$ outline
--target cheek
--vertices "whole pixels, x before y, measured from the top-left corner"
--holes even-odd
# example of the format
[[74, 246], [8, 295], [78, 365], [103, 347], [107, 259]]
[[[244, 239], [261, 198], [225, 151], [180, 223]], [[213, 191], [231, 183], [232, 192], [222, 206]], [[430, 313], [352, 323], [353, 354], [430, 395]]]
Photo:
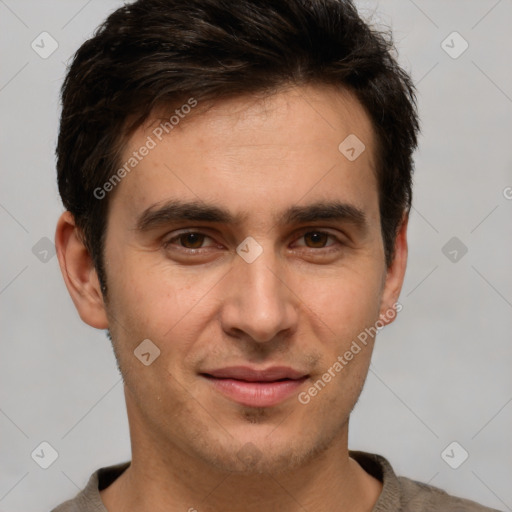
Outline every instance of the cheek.
[[296, 285], [297, 293], [305, 304], [304, 313], [310, 316], [315, 325], [323, 325], [323, 329], [338, 340], [338, 348], [340, 348], [367, 327], [374, 324], [378, 318], [382, 291], [382, 286], [379, 274], [370, 268], [364, 272], [351, 268], [347, 268], [318, 279], [312, 278], [298, 279]]
[[197, 313], [198, 307], [211, 289], [215, 283], [215, 276], [203, 275], [201, 277], [191, 272], [176, 271], [167, 263], [147, 264], [144, 258], [135, 258], [131, 261], [127, 260], [119, 267], [112, 290], [112, 296], [116, 297], [114, 307], [118, 314], [123, 316], [126, 322], [139, 333], [147, 337], [153, 336], [157, 339], [163, 339], [177, 329], [190, 313]]
[[[142, 262], [130, 264], [126, 260], [115, 278], [115, 284], [110, 289], [115, 300], [109, 308], [113, 322], [118, 325], [116, 340], [120, 348], [117, 352], [120, 363], [125, 372], [133, 372], [137, 375], [144, 371], [145, 378], [134, 377], [139, 381], [145, 380], [154, 366], [167, 373], [163, 376], [175, 375], [180, 383], [187, 378], [182, 371], [194, 361], [194, 352], [197, 348], [197, 342], [212, 325], [212, 317], [219, 302], [215, 300], [215, 285], [222, 276], [203, 273], [200, 277], [197, 272], [171, 272], [168, 265], [148, 265], [144, 267]], [[134, 357], [134, 350], [147, 338], [159, 349], [159, 355], [154, 364], [146, 368]], [[152, 381], [156, 390], [166, 385], [173, 386], [174, 382], [159, 378]]]

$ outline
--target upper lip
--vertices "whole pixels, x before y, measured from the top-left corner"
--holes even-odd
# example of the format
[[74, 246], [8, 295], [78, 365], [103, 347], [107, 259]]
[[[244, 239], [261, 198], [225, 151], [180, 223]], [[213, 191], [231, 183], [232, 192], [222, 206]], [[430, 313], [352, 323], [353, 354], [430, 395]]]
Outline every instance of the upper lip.
[[270, 382], [285, 379], [297, 380], [307, 376], [307, 374], [289, 367], [281, 366], [276, 366], [263, 369], [259, 369], [243, 366], [232, 366], [234, 367], [229, 367], [206, 371], [201, 373], [216, 378], [222, 378], [240, 380], [251, 382]]

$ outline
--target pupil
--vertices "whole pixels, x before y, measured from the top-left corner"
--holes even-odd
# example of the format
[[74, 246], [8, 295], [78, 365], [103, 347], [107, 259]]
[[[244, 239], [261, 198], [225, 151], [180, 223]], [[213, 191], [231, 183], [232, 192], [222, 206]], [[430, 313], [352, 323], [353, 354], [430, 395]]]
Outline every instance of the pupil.
[[309, 239], [312, 241], [313, 245], [318, 246], [318, 245], [323, 246], [323, 242], [325, 241], [325, 235], [321, 233], [313, 232], [308, 234]]
[[195, 233], [189, 233], [183, 236], [185, 236], [185, 245], [190, 246], [194, 246], [188, 248], [197, 248], [201, 246], [202, 240], [202, 235]]

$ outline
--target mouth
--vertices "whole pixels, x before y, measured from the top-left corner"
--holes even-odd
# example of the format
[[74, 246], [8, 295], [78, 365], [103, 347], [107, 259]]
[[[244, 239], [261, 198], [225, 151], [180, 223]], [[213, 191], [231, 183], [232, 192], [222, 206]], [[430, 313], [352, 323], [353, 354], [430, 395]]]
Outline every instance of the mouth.
[[214, 390], [225, 397], [242, 405], [252, 407], [271, 407], [281, 403], [297, 392], [309, 376], [303, 372], [287, 367], [272, 367], [262, 370], [240, 366], [206, 371], [199, 375], [208, 381]]

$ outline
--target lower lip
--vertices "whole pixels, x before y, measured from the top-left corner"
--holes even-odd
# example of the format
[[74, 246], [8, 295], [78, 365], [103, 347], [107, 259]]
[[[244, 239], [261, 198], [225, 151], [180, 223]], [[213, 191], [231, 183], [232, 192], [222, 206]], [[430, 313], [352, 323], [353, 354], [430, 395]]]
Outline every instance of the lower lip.
[[250, 382], [226, 378], [216, 378], [209, 376], [204, 376], [214, 387], [214, 388], [225, 396], [242, 405], [254, 407], [269, 407], [277, 405], [296, 393], [307, 377], [296, 380], [288, 380], [268, 382]]

